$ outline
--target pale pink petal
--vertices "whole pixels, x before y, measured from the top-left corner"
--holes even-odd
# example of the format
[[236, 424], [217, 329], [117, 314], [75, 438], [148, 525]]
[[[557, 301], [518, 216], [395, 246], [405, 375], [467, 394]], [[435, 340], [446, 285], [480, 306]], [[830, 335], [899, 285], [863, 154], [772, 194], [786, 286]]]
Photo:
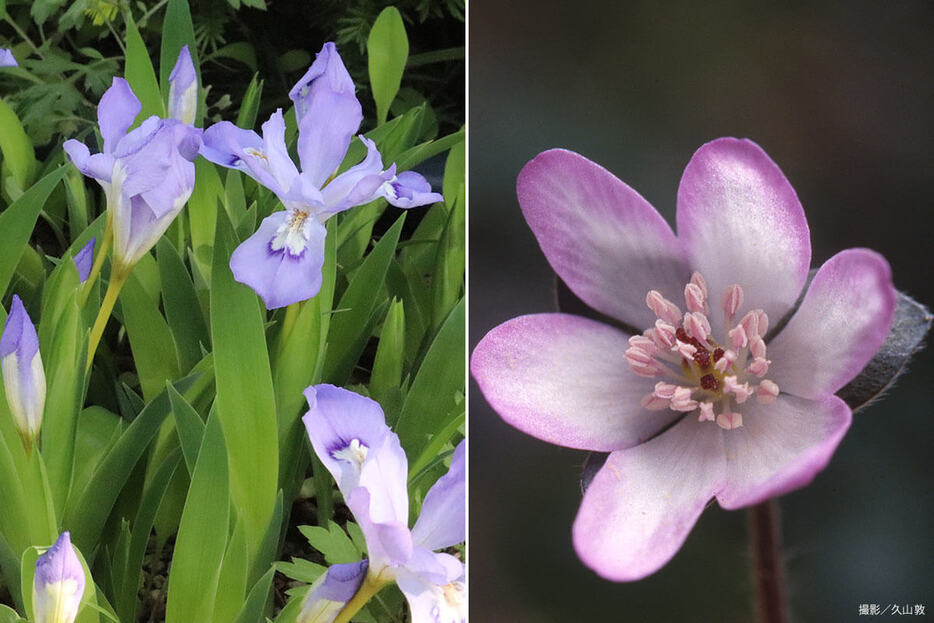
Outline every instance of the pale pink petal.
[[[741, 285], [747, 305], [764, 309], [772, 318], [779, 319], [792, 307], [806, 281], [811, 255], [808, 227], [803, 210], [794, 190], [778, 167], [759, 146], [748, 140], [721, 138], [706, 144], [699, 148], [685, 169], [678, 191], [677, 229], [692, 266], [706, 278], [711, 297], [717, 300], [731, 283]], [[717, 313], [711, 319], [716, 337], [722, 335], [722, 320]]]
[[640, 579], [654, 572], [669, 561], [679, 549], [707, 503], [722, 486], [725, 472], [721, 429], [688, 415], [671, 429], [645, 444], [612, 453], [587, 489], [573, 527], [574, 546], [581, 559], [603, 577], [617, 581], [628, 581]]
[[862, 370], [881, 346], [891, 326], [895, 303], [895, 292], [888, 263], [881, 255], [866, 249], [850, 249], [841, 252], [829, 259], [817, 272], [799, 308], [787, 325], [768, 345], [768, 355], [772, 363], [769, 370], [769, 379], [777, 383], [781, 391], [807, 398], [815, 398], [838, 391]]
[[471, 358], [471, 371], [486, 399], [505, 421], [526, 433], [549, 442], [573, 448], [608, 451], [635, 445], [651, 437], [678, 415], [672, 412], [654, 412], [640, 407], [641, 398], [652, 391], [656, 379], [642, 378], [633, 373], [624, 357], [628, 346], [627, 335], [607, 325], [585, 318], [564, 314], [538, 314], [514, 318], [490, 331], [478, 344]]
[[540, 154], [525, 166], [518, 177], [517, 188], [519, 202], [528, 223], [553, 269], [577, 296], [594, 309], [640, 329], [649, 328], [656, 318], [645, 306], [645, 295], [651, 290], [657, 290], [669, 300], [679, 300], [691, 275], [679, 242], [666, 222], [645, 199], [602, 167], [573, 152], [555, 149]]
[[727, 509], [742, 508], [805, 486], [825, 467], [851, 423], [851, 412], [848, 406], [836, 396], [829, 396], [813, 401], [782, 394], [773, 404], [758, 404], [752, 400], [743, 405], [743, 426], [723, 434], [726, 453], [727, 484], [717, 495], [720, 505]]

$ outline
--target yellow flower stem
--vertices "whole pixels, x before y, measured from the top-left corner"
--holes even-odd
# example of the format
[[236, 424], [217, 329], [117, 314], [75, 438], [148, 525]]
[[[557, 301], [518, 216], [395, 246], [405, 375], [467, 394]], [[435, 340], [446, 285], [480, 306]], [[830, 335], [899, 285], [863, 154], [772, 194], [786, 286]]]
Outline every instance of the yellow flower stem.
[[375, 595], [383, 588], [392, 582], [390, 580], [381, 578], [381, 575], [373, 576], [368, 574], [355, 595], [344, 607], [338, 614], [332, 623], [349, 623], [354, 615]]
[[108, 252], [112, 244], [113, 240], [112, 221], [108, 218], [102, 242], [100, 248], [96, 250], [93, 266], [88, 278], [85, 282], [79, 296], [79, 307], [84, 307], [92, 289], [99, 275]]
[[125, 283], [129, 273], [129, 269], [119, 270], [115, 268], [115, 270], [111, 277], [109, 284], [91, 332], [89, 340], [88, 355], [86, 371], [90, 371], [95, 353], [120, 291]]

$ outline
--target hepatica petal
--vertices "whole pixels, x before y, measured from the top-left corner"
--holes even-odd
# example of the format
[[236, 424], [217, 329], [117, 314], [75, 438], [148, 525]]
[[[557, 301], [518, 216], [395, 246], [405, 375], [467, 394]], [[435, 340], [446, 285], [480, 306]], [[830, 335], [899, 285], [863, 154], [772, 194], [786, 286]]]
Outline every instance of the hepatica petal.
[[550, 150], [539, 155], [525, 166], [517, 179], [517, 195], [524, 215], [551, 266], [577, 296], [593, 308], [632, 326], [646, 326], [655, 319], [644, 303], [645, 292], [654, 289], [669, 298], [676, 298], [691, 275], [680, 245], [666, 222], [645, 199], [602, 167], [575, 153], [564, 150]]
[[[683, 241], [693, 268], [705, 276], [712, 296], [718, 296], [729, 284], [738, 284], [745, 290], [746, 298], [776, 321], [788, 311], [797, 299], [806, 280], [810, 261], [809, 230], [802, 207], [793, 188], [775, 163], [753, 141], [723, 138], [706, 144], [698, 149], [685, 169], [678, 191], [677, 226], [679, 238]], [[711, 319], [715, 335], [723, 328], [717, 316]]]
[[733, 509], [752, 505], [807, 485], [825, 467], [851, 423], [851, 412], [848, 406], [836, 396], [828, 396], [818, 400], [807, 400], [782, 394], [774, 403], [766, 405], [750, 404], [744, 411], [743, 426], [723, 435], [726, 454], [727, 480], [725, 487], [716, 495], [722, 508]]
[[654, 412], [642, 409], [641, 398], [652, 390], [652, 383], [632, 373], [625, 362], [624, 355], [628, 347], [627, 335], [609, 326], [584, 318], [563, 314], [541, 314], [515, 318], [490, 331], [474, 350], [471, 361], [471, 371], [488, 401], [504, 420], [528, 434], [559, 445], [590, 450], [607, 451], [635, 445], [649, 438], [678, 416], [672, 412]]
[[653, 573], [671, 559], [681, 546], [707, 503], [721, 487], [724, 479], [724, 455], [720, 429], [687, 416], [672, 428], [649, 442], [630, 449], [614, 452], [596, 475], [586, 492], [573, 527], [574, 546], [579, 556], [604, 578], [620, 581], [636, 580]]
[[771, 376], [785, 392], [808, 398], [814, 398], [836, 392], [857, 375], [880, 348], [892, 324], [896, 296], [888, 263], [881, 255], [866, 249], [849, 249], [841, 252], [831, 258], [817, 271], [800, 306], [784, 329], [769, 343], [769, 352], [773, 362]]

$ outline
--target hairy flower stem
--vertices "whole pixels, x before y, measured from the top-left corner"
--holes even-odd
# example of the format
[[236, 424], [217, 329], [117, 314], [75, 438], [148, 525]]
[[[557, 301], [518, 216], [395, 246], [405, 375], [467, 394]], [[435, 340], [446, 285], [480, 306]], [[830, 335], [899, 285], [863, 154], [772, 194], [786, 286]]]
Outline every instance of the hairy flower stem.
[[392, 581], [383, 579], [379, 575], [373, 576], [368, 573], [362, 584], [353, 597], [338, 614], [332, 623], [349, 623], [352, 617], [374, 596], [383, 588], [388, 585]]
[[109, 218], [100, 247], [95, 254], [94, 263], [86, 281], [85, 282], [79, 296], [79, 307], [83, 308], [99, 275], [108, 252], [112, 244], [113, 240], [112, 222]]
[[99, 343], [121, 289], [126, 281], [129, 271], [116, 271], [111, 277], [109, 284], [93, 327], [89, 338], [88, 357], [85, 371], [89, 372]]
[[749, 508], [749, 536], [752, 553], [753, 573], [756, 595], [757, 622], [762, 623], [788, 623], [787, 609], [785, 601], [781, 560], [781, 539], [777, 500], [773, 498]]

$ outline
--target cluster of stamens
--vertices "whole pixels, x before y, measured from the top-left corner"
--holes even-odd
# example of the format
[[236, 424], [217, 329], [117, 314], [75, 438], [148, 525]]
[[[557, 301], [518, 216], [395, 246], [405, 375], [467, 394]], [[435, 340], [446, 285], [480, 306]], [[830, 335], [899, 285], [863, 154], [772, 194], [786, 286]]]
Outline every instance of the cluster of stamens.
[[721, 305], [727, 329], [721, 344], [714, 340], [708, 318], [709, 313], [707, 285], [701, 274], [696, 271], [683, 291], [687, 311], [683, 315], [679, 307], [654, 290], [647, 293], [646, 303], [657, 317], [654, 327], [630, 338], [630, 346], [625, 355], [633, 372], [644, 377], [668, 377], [667, 381], [657, 381], [653, 392], [642, 398], [642, 406], [651, 410], [669, 409], [686, 413], [698, 410], [698, 421], [714, 421], [721, 427], [728, 430], [742, 426], [742, 415], [732, 406], [741, 404], [754, 395], [759, 403], [773, 403], [780, 392], [777, 384], [764, 378], [771, 362], [766, 358], [766, 346], [763, 338], [768, 328], [768, 317], [762, 309], [755, 309], [745, 314], [737, 324], [733, 324], [743, 303], [743, 289], [737, 284], [728, 286], [722, 296]]

